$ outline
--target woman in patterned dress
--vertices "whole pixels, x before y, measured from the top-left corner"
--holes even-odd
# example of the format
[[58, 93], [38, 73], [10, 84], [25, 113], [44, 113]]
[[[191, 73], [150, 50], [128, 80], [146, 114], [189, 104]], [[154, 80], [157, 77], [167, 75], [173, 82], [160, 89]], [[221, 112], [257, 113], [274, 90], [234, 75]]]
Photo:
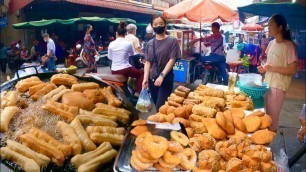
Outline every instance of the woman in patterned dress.
[[93, 29], [93, 27], [89, 24], [85, 26], [86, 31], [84, 39], [83, 60], [84, 58], [85, 63], [87, 63], [88, 69], [87, 67], [86, 73], [97, 73], [97, 68], [96, 64], [95, 57], [94, 57], [97, 53], [95, 46], [95, 43], [92, 38], [90, 34], [90, 33]]

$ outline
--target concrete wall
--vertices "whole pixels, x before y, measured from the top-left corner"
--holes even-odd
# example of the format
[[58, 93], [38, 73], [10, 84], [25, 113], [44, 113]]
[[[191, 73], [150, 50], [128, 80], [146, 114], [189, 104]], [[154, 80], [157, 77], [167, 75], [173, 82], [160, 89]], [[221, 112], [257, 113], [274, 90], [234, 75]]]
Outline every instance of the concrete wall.
[[[17, 13], [10, 15], [8, 15], [8, 25], [6, 28], [2, 28], [1, 31], [1, 39], [0, 41], [4, 43], [7, 46], [9, 46], [10, 42], [15, 41], [22, 40], [24, 43], [25, 38], [25, 34], [24, 36], [25, 31], [23, 30], [18, 30], [13, 28], [12, 25], [13, 24], [22, 22], [22, 13], [21, 15], [17, 15]], [[4, 0], [4, 4], [8, 7], [9, 5], [9, 1], [11, 0]]]

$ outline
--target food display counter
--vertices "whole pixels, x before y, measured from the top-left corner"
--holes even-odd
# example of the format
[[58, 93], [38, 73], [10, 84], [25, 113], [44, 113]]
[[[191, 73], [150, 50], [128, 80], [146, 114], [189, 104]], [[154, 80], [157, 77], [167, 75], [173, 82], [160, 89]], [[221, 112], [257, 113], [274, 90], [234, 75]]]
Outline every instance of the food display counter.
[[91, 78], [84, 78], [66, 74], [42, 73], [10, 81], [1, 87], [1, 162], [15, 171], [83, 171], [89, 172], [100, 171], [165, 171], [196, 171], [200, 170], [217, 171], [237, 171], [251, 169], [262, 171], [277, 172], [277, 165], [272, 159], [272, 153], [268, 147], [270, 142], [274, 139], [275, 133], [268, 130], [272, 122], [270, 117], [262, 110], [254, 110], [254, 103], [252, 99], [235, 88], [234, 91], [227, 91], [227, 87], [211, 84], [198, 86], [195, 90], [182, 86], [175, 89], [166, 102], [157, 113], [150, 116], [146, 119], [138, 119], [138, 112], [122, 93], [102, 82]]

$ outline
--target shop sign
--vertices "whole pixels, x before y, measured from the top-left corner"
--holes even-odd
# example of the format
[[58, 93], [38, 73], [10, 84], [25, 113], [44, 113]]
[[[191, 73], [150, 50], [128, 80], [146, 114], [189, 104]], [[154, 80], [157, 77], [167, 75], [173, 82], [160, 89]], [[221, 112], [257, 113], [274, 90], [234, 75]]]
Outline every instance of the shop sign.
[[177, 61], [174, 66], [173, 69], [173, 70], [180, 71], [185, 71], [183, 62], [179, 61]]

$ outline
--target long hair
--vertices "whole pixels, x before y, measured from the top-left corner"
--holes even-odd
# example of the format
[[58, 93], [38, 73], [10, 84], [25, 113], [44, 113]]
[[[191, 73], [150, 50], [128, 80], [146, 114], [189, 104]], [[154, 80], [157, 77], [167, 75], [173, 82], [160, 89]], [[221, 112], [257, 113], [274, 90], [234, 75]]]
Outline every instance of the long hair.
[[120, 21], [119, 26], [118, 25], [117, 31], [118, 35], [123, 36], [125, 36], [127, 32], [127, 27], [126, 29], [127, 25], [124, 21]]
[[282, 28], [282, 34], [284, 39], [290, 41], [296, 46], [294, 41], [293, 40], [291, 36], [291, 33], [286, 20], [284, 16], [280, 14], [275, 14], [271, 16], [271, 19], [276, 23], [278, 27], [281, 26]]

